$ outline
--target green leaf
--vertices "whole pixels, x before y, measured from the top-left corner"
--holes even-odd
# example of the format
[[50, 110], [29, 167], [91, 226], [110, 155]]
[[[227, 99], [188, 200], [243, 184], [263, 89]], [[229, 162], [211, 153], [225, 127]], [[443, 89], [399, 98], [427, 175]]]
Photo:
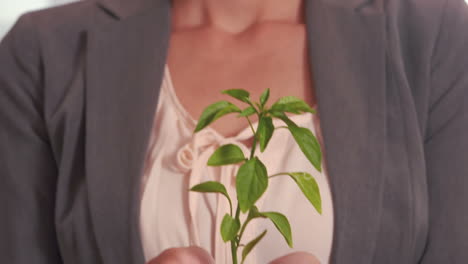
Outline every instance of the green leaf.
[[288, 127], [291, 126], [299, 127], [297, 125], [297, 124], [288, 117], [284, 112], [278, 111], [269, 111], [270, 115], [277, 118], [281, 119]]
[[228, 214], [225, 214], [221, 224], [221, 235], [224, 242], [230, 241], [236, 238], [237, 233], [238, 233], [241, 226], [240, 221], [235, 219]]
[[272, 118], [268, 116], [262, 116], [260, 119], [258, 127], [257, 132], [259, 139], [260, 147], [260, 151], [263, 152], [267, 146], [273, 134], [274, 130], [274, 126], [272, 120]]
[[232, 215], [232, 202], [230, 197], [224, 185], [218, 182], [214, 181], [209, 181], [196, 185], [190, 189], [191, 191], [205, 193], [219, 193], [225, 196], [228, 200]]
[[249, 213], [246, 221], [254, 218], [258, 218], [260, 217], [265, 218], [265, 216], [263, 216], [259, 211], [258, 209], [254, 204], [249, 211]]
[[261, 94], [260, 98], [260, 102], [262, 107], [263, 107], [269, 98], [270, 94], [270, 89], [268, 88]]
[[321, 167], [322, 155], [319, 142], [311, 131], [307, 128], [295, 126], [288, 126], [289, 129], [300, 148], [306, 157], [319, 172], [321, 172]]
[[287, 173], [288, 175], [292, 177], [306, 197], [314, 207], [317, 211], [318, 213], [322, 214], [321, 199], [321, 197], [319, 187], [316, 181], [309, 173], [303, 172], [294, 172], [292, 173]]
[[208, 161], [207, 165], [212, 166], [219, 166], [231, 164], [235, 164], [245, 160], [246, 159], [243, 152], [242, 151], [237, 145], [232, 144], [228, 144], [220, 147], [211, 155]]
[[308, 104], [299, 98], [298, 98], [294, 96], [286, 96], [281, 98], [278, 101], [272, 105], [271, 110], [272, 111], [288, 112], [292, 113], [299, 114], [303, 112], [307, 112], [314, 113], [315, 115], [315, 110], [311, 108]]
[[251, 251], [266, 234], [267, 232], [267, 230], [266, 230], [261, 233], [261, 234], [251, 241], [243, 248], [242, 255], [242, 262], [244, 262], [247, 256]]
[[262, 216], [263, 215], [271, 220], [279, 231], [283, 236], [285, 239], [287, 243], [291, 249], [293, 247], [291, 227], [288, 220], [283, 214], [276, 212], [262, 212]]
[[270, 109], [269, 111], [268, 109], [268, 113], [273, 117], [279, 118], [283, 120], [284, 122], [283, 118], [285, 117], [287, 118], [286, 114], [284, 112], [280, 111], [275, 111]]
[[249, 103], [250, 99], [249, 100], [250, 95], [248, 91], [241, 89], [228, 89], [230, 90], [226, 90], [222, 91], [222, 94], [226, 94], [239, 100], [246, 103]]
[[226, 101], [220, 101], [210, 105], [206, 108], [205, 108], [198, 121], [198, 123], [196, 127], [194, 132], [197, 132], [204, 128], [219, 118], [227, 114], [234, 112], [241, 112], [241, 111], [238, 107], [231, 103]]
[[306, 157], [317, 170], [317, 171], [321, 172], [321, 166], [322, 156], [321, 147], [316, 137], [308, 128], [300, 127], [296, 124], [283, 113], [281, 112], [273, 112], [269, 113], [279, 118], [284, 121], [287, 125], [289, 130], [293, 136], [295, 140]]
[[254, 107], [250, 106], [241, 111], [241, 114], [240, 112], [239, 117], [246, 117], [256, 113], [256, 111]]
[[190, 189], [191, 191], [205, 193], [218, 193], [223, 194], [229, 201], [230, 199], [230, 198], [224, 185], [218, 182], [213, 181], [210, 181], [206, 182], [196, 185]]
[[242, 165], [239, 169], [237, 173], [236, 180], [236, 184], [237, 196], [240, 208], [243, 213], [246, 213], [255, 203], [263, 194], [266, 190], [268, 186], [268, 179], [267, 170], [263, 163], [256, 157], [254, 157]]

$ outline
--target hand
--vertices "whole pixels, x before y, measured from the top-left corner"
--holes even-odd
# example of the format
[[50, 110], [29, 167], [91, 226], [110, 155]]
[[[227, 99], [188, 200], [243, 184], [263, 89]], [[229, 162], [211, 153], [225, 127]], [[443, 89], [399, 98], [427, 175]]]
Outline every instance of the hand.
[[214, 260], [207, 251], [199, 247], [184, 247], [182, 248], [171, 248], [164, 251], [158, 256], [147, 263], [148, 264], [214, 264], [215, 262]]
[[320, 264], [320, 261], [313, 255], [309, 253], [305, 252], [296, 252], [284, 256], [274, 260], [269, 264]]

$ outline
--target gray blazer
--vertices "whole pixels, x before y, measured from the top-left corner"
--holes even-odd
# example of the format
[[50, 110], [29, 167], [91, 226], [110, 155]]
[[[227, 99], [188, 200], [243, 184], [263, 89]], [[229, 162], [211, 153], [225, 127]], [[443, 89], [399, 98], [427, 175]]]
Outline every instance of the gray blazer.
[[[117, 264], [144, 263], [138, 228], [138, 190], [167, 53], [170, 28], [170, 0], [90, 0], [24, 14], [0, 44], [0, 262], [12, 264]], [[462, 0], [306, 0], [309, 51], [324, 139], [324, 150], [331, 180], [335, 218], [331, 263], [420, 263], [425, 264], [468, 263], [468, 8]]]

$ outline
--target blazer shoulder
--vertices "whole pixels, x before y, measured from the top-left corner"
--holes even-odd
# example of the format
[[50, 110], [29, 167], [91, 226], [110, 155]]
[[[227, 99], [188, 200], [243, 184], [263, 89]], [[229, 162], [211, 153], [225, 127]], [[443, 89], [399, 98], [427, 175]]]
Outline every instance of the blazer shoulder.
[[443, 24], [448, 20], [453, 19], [462, 19], [461, 16], [468, 16], [468, 6], [466, 0], [381, 0], [385, 14], [390, 25], [395, 27], [400, 32], [404, 32], [399, 35], [413, 36], [412, 39], [416, 37], [425, 41], [435, 41], [440, 31], [447, 27]]
[[467, 36], [468, 20], [468, 3], [464, 0], [382, 0], [384, 4], [384, 10], [387, 22], [387, 40], [391, 49], [393, 49], [394, 54], [400, 54], [406, 60], [419, 58], [421, 61], [412, 64], [427, 65], [426, 62], [433, 64], [438, 53], [443, 57], [456, 47], [460, 53], [467, 48], [459, 47], [458, 43], [463, 43]]
[[[85, 0], [54, 7], [28, 12], [20, 16], [15, 24], [2, 40], [0, 44], [0, 70], [3, 69], [5, 74], [9, 75], [9, 79], [16, 78], [21, 72], [25, 71], [35, 84], [23, 87], [41, 104], [45, 103], [44, 97], [63, 94], [67, 85], [81, 68], [87, 41], [87, 31], [110, 23], [116, 19], [105, 10], [94, 0]], [[16, 81], [22, 79], [18, 76]]]
[[[32, 11], [25, 13], [17, 20], [16, 24], [19, 24], [18, 28], [28, 28], [30, 32], [34, 32], [39, 41], [43, 46], [55, 40], [65, 41], [82, 32], [90, 28], [96, 27], [107, 22], [114, 20], [112, 16], [102, 9], [96, 0], [84, 0], [58, 6]], [[14, 26], [12, 30], [17, 29]]]

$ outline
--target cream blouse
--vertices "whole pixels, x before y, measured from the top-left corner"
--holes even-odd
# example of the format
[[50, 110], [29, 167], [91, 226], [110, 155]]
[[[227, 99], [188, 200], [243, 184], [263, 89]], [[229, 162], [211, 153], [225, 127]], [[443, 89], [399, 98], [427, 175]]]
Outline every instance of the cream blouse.
[[[204, 194], [187, 191], [192, 186], [207, 181], [219, 181], [225, 185], [236, 208], [235, 177], [239, 164], [217, 167], [206, 167], [207, 160], [218, 146], [230, 143], [240, 145], [247, 157], [250, 153], [244, 142], [252, 137], [252, 133], [248, 125], [234, 137], [224, 137], [210, 126], [193, 135], [196, 122], [183, 107], [176, 96], [167, 65], [165, 71], [154, 122], [154, 127], [149, 147], [143, 180], [140, 221], [140, 230], [146, 261], [151, 260], [164, 250], [172, 247], [199, 246], [211, 253], [218, 264], [231, 263], [230, 245], [223, 242], [218, 232], [224, 214], [229, 212], [229, 205], [225, 197], [215, 194]], [[250, 222], [243, 236], [241, 243], [247, 243], [266, 229], [268, 233], [249, 255], [245, 263], [250, 264], [256, 263], [261, 264], [267, 263], [276, 258], [295, 251], [306, 251], [312, 253], [323, 263], [328, 263], [331, 250], [333, 231], [333, 212], [331, 196], [325, 166], [322, 162], [322, 173], [318, 172], [304, 156], [287, 129], [277, 129], [264, 153], [256, 152], [257, 156], [266, 166], [270, 175], [280, 172], [304, 171], [310, 173], [317, 181], [322, 195], [322, 215], [318, 214], [302, 193], [294, 181], [286, 176], [271, 178], [267, 192], [256, 204], [261, 211], [277, 211], [287, 216], [291, 223], [294, 247], [290, 248], [272, 223], [266, 219], [256, 219]], [[300, 126], [307, 127], [316, 135], [318, 122], [316, 115], [307, 113], [290, 117]], [[279, 120], [274, 120], [274, 126], [284, 126]], [[317, 137], [321, 143], [320, 133]], [[257, 127], [257, 121], [252, 126]]]

